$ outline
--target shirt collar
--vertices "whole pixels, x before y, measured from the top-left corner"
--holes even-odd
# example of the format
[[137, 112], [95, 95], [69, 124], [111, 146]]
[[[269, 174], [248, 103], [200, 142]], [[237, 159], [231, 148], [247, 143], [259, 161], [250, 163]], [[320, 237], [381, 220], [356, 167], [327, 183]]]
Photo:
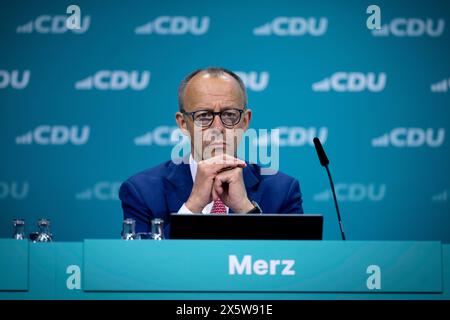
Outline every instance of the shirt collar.
[[193, 182], [195, 182], [195, 179], [197, 171], [197, 167], [198, 165], [194, 158], [193, 159], [192, 152], [189, 157], [189, 160], [190, 170]]

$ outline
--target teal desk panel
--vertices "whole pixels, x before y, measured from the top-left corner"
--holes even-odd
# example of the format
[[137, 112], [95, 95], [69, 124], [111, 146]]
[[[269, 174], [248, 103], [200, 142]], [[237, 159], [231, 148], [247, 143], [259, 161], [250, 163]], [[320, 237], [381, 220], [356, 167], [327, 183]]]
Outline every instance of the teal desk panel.
[[[139, 242], [127, 242], [112, 240], [86, 240], [87, 249], [96, 242], [97, 249], [103, 248], [103, 252], [93, 259], [116, 257], [124, 267], [114, 270], [105, 267], [98, 276], [109, 270], [108, 278], [117, 290], [118, 284], [114, 282], [117, 275], [127, 290], [107, 291], [92, 290], [92, 283], [105, 281], [99, 277], [89, 284], [89, 277], [93, 276], [91, 268], [101, 268], [100, 264], [90, 264], [90, 257], [95, 251], [87, 252], [84, 262], [84, 242], [29, 243], [12, 240], [0, 240], [2, 271], [0, 275], [0, 283], [5, 284], [10, 281], [9, 285], [0, 290], [0, 299], [180, 299], [233, 299], [237, 300], [318, 299], [450, 299], [450, 244], [438, 245], [438, 261], [442, 251], [442, 267], [437, 267], [434, 263], [430, 263], [436, 253], [429, 255], [423, 252], [430, 250], [434, 252], [437, 243], [420, 242], [322, 242], [324, 246], [330, 249], [324, 251], [319, 242], [298, 242], [289, 244], [283, 241], [256, 242], [256, 246], [250, 241], [206, 241], [202, 246], [202, 241], [182, 241], [168, 240], [164, 242], [143, 241]], [[202, 277], [211, 277], [212, 272], [204, 269], [219, 265], [223, 259], [222, 253], [252, 255], [252, 272], [254, 277], [254, 265], [259, 273], [264, 272], [264, 264], [256, 260], [292, 258], [296, 260], [294, 266], [295, 276], [303, 275], [310, 284], [315, 279], [335, 279], [336, 286], [350, 282], [359, 290], [359, 281], [363, 281], [362, 288], [367, 288], [367, 280], [371, 275], [363, 269], [363, 276], [352, 274], [369, 264], [374, 265], [378, 263], [381, 273], [381, 289], [365, 289], [366, 291], [332, 292], [314, 291], [310, 292], [296, 291], [252, 291], [245, 287], [238, 291], [198, 291], [198, 287], [191, 291], [179, 291], [180, 289], [161, 291], [159, 287], [152, 291], [130, 291], [133, 283], [154, 278], [152, 272], [157, 272], [159, 277], [175, 277], [173, 286], [181, 283], [186, 278], [198, 276], [199, 272], [191, 273], [197, 262], [186, 263], [185, 256], [195, 257], [203, 256], [200, 261], [217, 260], [202, 267]], [[422, 289], [430, 290], [433, 283], [437, 291], [421, 292], [393, 292], [391, 288], [399, 286], [415, 291]], [[136, 262], [146, 275], [130, 274], [130, 266], [136, 269]], [[325, 261], [334, 261], [333, 268], [327, 269]], [[163, 265], [169, 259], [173, 259], [176, 266]], [[275, 289], [282, 285], [282, 280], [275, 279]], [[315, 269], [306, 262], [315, 259]], [[149, 259], [160, 268], [155, 271], [153, 264], [148, 264]], [[266, 275], [257, 275], [262, 278], [270, 275], [270, 265]], [[174, 276], [172, 272], [177, 268], [183, 269]], [[196, 282], [189, 278], [191, 284], [204, 281], [197, 278]], [[153, 260], [160, 252], [162, 259]], [[414, 276], [419, 276], [411, 283], [407, 284]], [[336, 255], [347, 254], [336, 260]], [[390, 247], [380, 254], [380, 249]], [[27, 258], [13, 262], [18, 257]], [[303, 285], [301, 277], [297, 286]], [[244, 264], [244, 274], [238, 277], [246, 277]], [[339, 279], [338, 275], [350, 280]], [[330, 256], [319, 258], [326, 253]], [[183, 249], [185, 253], [180, 253], [178, 249]], [[196, 254], [188, 254], [196, 249]], [[308, 256], [305, 251], [316, 257]], [[28, 282], [24, 285], [25, 278]], [[229, 271], [227, 266], [225, 272]]]
[[0, 239], [0, 291], [24, 291], [28, 290], [28, 240]]
[[[81, 286], [82, 280], [82, 269], [81, 271], [82, 261], [83, 243], [77, 242], [30, 243], [24, 240], [28, 248], [29, 260], [16, 268], [19, 275], [22, 269], [26, 268], [25, 276], [28, 281], [28, 291], [0, 291], [0, 300], [19, 299], [25, 299], [29, 300], [38, 299], [81, 299], [86, 298]], [[18, 242], [12, 239], [8, 246], [15, 246]], [[0, 239], [0, 244], [4, 241]]]
[[358, 293], [443, 293], [442, 262], [442, 245], [438, 242], [359, 242], [323, 241], [267, 241], [177, 240], [153, 241], [86, 240], [84, 244], [84, 291], [127, 292], [150, 292], [154, 291], [189, 292], [258, 292], [287, 293], [291, 292]]

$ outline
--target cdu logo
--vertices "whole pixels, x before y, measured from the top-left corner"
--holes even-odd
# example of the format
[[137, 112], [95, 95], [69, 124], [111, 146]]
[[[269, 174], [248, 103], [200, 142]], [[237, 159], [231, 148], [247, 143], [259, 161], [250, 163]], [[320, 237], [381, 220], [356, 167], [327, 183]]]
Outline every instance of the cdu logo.
[[279, 127], [274, 130], [272, 134], [261, 134], [258, 138], [253, 140], [254, 145], [262, 146], [266, 146], [272, 144], [277, 145], [281, 147], [298, 147], [307, 145], [314, 146], [313, 138], [317, 136], [321, 140], [322, 144], [326, 142], [328, 135], [328, 127], [319, 127], [321, 128], [311, 127], [307, 128], [303, 127]]
[[81, 127], [77, 126], [70, 126], [56, 125], [52, 126], [48, 125], [40, 125], [34, 129], [16, 137], [15, 143], [19, 145], [30, 145], [34, 143], [38, 145], [63, 145], [68, 144], [79, 145], [83, 145], [88, 142], [90, 131], [90, 126], [85, 126]]
[[134, 138], [134, 144], [137, 146], [149, 146], [153, 145], [162, 146], [173, 146], [179, 143], [188, 138], [184, 135], [183, 135], [181, 131], [178, 127], [174, 126], [160, 126], [144, 134]]
[[[386, 190], [386, 184], [380, 184], [378, 185], [374, 183], [367, 184], [357, 183], [337, 183], [335, 187], [336, 196], [339, 201], [348, 202], [359, 202], [364, 201], [377, 202], [381, 201], [385, 198]], [[329, 189], [313, 195], [314, 201], [321, 202], [330, 201], [332, 198], [332, 193]]]
[[364, 91], [375, 92], [380, 92], [384, 90], [387, 79], [386, 73], [382, 72], [377, 74], [370, 72], [366, 74], [359, 72], [337, 72], [330, 76], [312, 84], [312, 90], [316, 92], [327, 92], [331, 91], [342, 92], [360, 92]]
[[156, 18], [156, 19], [138, 27], [135, 30], [135, 34], [142, 35], [149, 35], [153, 34], [162, 35], [181, 35], [190, 34], [196, 36], [198, 36], [206, 34], [209, 28], [210, 18], [206, 16], [202, 17], [192, 16], [194, 17], [176, 16], [160, 16]]
[[409, 128], [399, 127], [391, 130], [391, 131], [380, 136], [372, 139], [372, 147], [387, 147], [391, 146], [399, 148], [408, 147], [410, 148], [426, 146], [434, 148], [440, 147], [443, 144], [445, 136], [445, 128], [440, 128], [437, 130], [430, 128], [425, 129], [419, 128]]
[[444, 93], [449, 91], [450, 89], [450, 78], [446, 79], [443, 79], [437, 82], [430, 85], [430, 88], [431, 92], [436, 93]]
[[29, 182], [22, 182], [20, 183], [16, 181], [8, 182], [4, 181], [0, 181], [0, 200], [3, 200], [9, 198], [16, 200], [22, 200], [26, 198], [27, 198], [29, 191]]
[[308, 18], [300, 17], [277, 17], [272, 21], [264, 24], [260, 26], [253, 29], [253, 34], [256, 36], [268, 36], [272, 35], [279, 36], [303, 36], [308, 34], [312, 36], [322, 36], [326, 33], [328, 25], [328, 19], [323, 17], [319, 19], [312, 17]]
[[436, 21], [432, 19], [404, 18], [394, 18], [391, 22], [382, 26], [381, 29], [377, 30], [376, 29], [372, 30], [372, 35], [384, 37], [385, 36], [406, 37], [418, 37], [427, 35], [431, 37], [440, 37], [444, 31], [445, 25], [445, 19], [439, 19]]
[[49, 15], [41, 15], [35, 19], [17, 27], [16, 33], [32, 33], [34, 32], [42, 34], [62, 34], [68, 31], [72, 32], [76, 34], [82, 34], [88, 31], [90, 24], [90, 16], [86, 15], [81, 20], [80, 28], [68, 29], [66, 25], [67, 16], [63, 15], [57, 15], [53, 16]]
[[30, 70], [25, 70], [21, 74], [19, 70], [13, 70], [10, 72], [6, 70], [0, 70], [0, 89], [4, 89], [10, 86], [11, 88], [19, 90], [27, 87], [29, 83], [31, 73]]
[[80, 192], [75, 195], [75, 200], [98, 200], [102, 201], [119, 200], [118, 196], [118, 192], [121, 184], [121, 182], [117, 182], [99, 181], [92, 187]]
[[75, 90], [90, 90], [94, 89], [101, 90], [124, 90], [129, 89], [137, 91], [146, 89], [150, 80], [150, 71], [133, 71], [129, 72], [121, 70], [100, 70], [93, 75], [78, 81], [75, 84]]
[[269, 80], [269, 73], [266, 71], [259, 72], [259, 73], [255, 71], [245, 72], [239, 71], [235, 71], [235, 72], [242, 80], [247, 88], [252, 91], [263, 91], [267, 88]]
[[445, 203], [449, 201], [450, 199], [450, 190], [444, 189], [443, 191], [439, 192], [436, 194], [432, 195], [431, 200], [432, 202], [437, 203]]

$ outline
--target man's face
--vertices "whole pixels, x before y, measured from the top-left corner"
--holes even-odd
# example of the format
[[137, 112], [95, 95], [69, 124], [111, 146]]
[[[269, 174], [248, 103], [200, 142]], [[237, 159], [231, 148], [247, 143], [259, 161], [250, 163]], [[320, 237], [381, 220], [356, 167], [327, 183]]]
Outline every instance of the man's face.
[[[224, 125], [219, 115], [215, 116], [213, 121], [210, 126], [204, 127], [200, 126], [197, 120], [195, 124], [191, 115], [181, 113], [177, 111], [176, 119], [179, 126], [184, 132], [189, 133], [194, 157], [197, 161], [202, 160], [224, 153], [226, 153], [232, 156], [236, 156], [237, 146], [241, 139], [242, 135], [248, 127], [251, 116], [251, 110], [247, 109], [241, 113], [239, 122], [235, 126]], [[186, 87], [184, 95], [184, 109], [186, 113], [197, 112], [195, 116], [203, 114], [201, 111], [212, 111], [216, 112], [227, 111], [234, 109], [244, 110], [244, 97], [238, 83], [234, 78], [227, 74], [217, 77], [213, 77], [205, 73], [199, 73], [191, 79]], [[223, 117], [224, 118], [231, 113], [226, 113]]]

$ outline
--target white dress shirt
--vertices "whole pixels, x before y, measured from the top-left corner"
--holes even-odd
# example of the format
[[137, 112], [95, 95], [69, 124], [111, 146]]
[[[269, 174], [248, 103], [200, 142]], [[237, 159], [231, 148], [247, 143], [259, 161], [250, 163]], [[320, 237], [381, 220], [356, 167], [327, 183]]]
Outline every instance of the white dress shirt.
[[[198, 164], [192, 156], [192, 153], [189, 158], [189, 162], [191, 175], [194, 184], [197, 171]], [[205, 214], [209, 214], [211, 210], [213, 205], [213, 201], [212, 201], [203, 208], [202, 213]], [[182, 214], [190, 213], [194, 213], [188, 209], [184, 203], [182, 207], [179, 209], [178, 213], [184, 213]], [[229, 210], [229, 209], [226, 205], [226, 210], [228, 214]]]

